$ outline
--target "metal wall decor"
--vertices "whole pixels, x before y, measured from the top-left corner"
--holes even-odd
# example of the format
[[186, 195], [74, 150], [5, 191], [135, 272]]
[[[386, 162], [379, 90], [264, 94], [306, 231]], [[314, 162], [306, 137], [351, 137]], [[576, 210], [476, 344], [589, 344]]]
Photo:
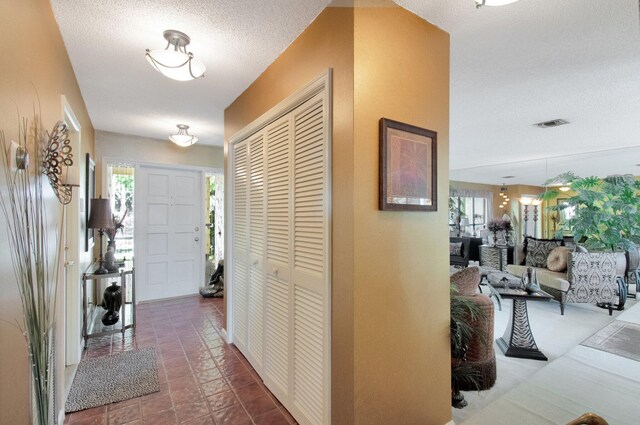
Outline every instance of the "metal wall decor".
[[66, 175], [63, 176], [63, 170], [68, 173], [68, 169], [73, 166], [73, 156], [71, 142], [68, 136], [68, 127], [64, 122], [58, 121], [55, 125], [51, 133], [47, 133], [47, 143], [44, 154], [43, 167], [43, 172], [48, 178], [52, 188], [62, 204], [66, 205], [72, 200], [72, 187], [66, 179]]

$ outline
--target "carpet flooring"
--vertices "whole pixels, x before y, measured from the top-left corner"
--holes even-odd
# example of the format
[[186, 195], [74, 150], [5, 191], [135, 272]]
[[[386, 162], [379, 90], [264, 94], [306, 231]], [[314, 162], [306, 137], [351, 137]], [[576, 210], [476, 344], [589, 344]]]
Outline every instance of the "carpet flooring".
[[[549, 358], [548, 362], [508, 357], [494, 344], [497, 362], [497, 381], [493, 389], [477, 392], [462, 392], [469, 405], [463, 409], [452, 409], [452, 418], [456, 424], [463, 423], [476, 415], [488, 405], [500, 398], [570, 351], [599, 330], [618, 318], [631, 322], [640, 319], [640, 304], [633, 299], [628, 299], [625, 312], [614, 311], [613, 316], [609, 316], [607, 311], [590, 304], [566, 304], [564, 316], [560, 315], [559, 303], [553, 301], [547, 302], [528, 302], [528, 312], [533, 334], [540, 350]], [[511, 313], [512, 301], [504, 299], [502, 311], [498, 311], [496, 303], [494, 331], [496, 337], [502, 336]], [[554, 385], [551, 380], [548, 385]]]
[[145, 349], [129, 351], [109, 356], [83, 359], [79, 364], [65, 407], [67, 413], [74, 412], [134, 398], [160, 391], [158, 376], [156, 353], [154, 347]]

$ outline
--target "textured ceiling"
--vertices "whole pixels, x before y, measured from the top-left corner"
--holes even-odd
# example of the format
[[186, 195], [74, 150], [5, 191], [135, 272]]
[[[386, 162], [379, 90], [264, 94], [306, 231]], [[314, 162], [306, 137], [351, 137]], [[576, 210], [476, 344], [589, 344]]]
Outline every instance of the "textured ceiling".
[[[640, 145], [640, 29], [638, 0], [523, 0], [507, 6], [476, 8], [474, 0], [395, 0], [399, 4], [451, 33], [451, 98], [450, 165], [453, 170], [466, 170], [472, 180], [499, 183], [503, 173], [488, 181], [492, 170], [515, 168], [536, 158], [563, 157], [570, 164], [574, 154]], [[331, 0], [249, 0], [183, 1], [151, 0], [94, 2], [86, 0], [50, 0], [93, 123], [97, 129], [163, 139], [180, 123], [187, 123], [204, 144], [223, 145], [223, 110], [287, 47]], [[173, 82], [152, 69], [144, 60], [144, 49], [164, 48], [163, 30], [171, 28], [185, 32], [193, 38], [189, 48], [207, 67], [205, 78], [187, 82]], [[593, 174], [612, 173], [616, 162], [603, 153], [596, 156]], [[533, 123], [562, 117], [572, 124], [550, 129], [534, 128]], [[539, 170], [539, 175], [529, 172], [523, 183], [538, 184], [547, 177]], [[381, 0], [356, 0], [356, 5], [385, 5]], [[335, 0], [338, 5], [348, 5], [351, 0]], [[640, 163], [640, 158], [632, 158], [633, 164]]]

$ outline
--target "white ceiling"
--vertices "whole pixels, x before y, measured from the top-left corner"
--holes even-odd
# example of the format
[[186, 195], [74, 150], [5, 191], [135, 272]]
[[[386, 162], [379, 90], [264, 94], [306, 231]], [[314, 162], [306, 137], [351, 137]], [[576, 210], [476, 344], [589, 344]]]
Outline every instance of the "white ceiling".
[[[474, 0], [395, 0], [399, 4], [451, 33], [451, 97], [450, 168], [474, 181], [502, 183], [501, 175], [516, 175], [522, 183], [539, 184], [549, 176], [530, 170], [525, 177], [522, 165], [539, 158], [564, 157], [567, 164], [575, 161], [573, 154], [640, 145], [640, 16], [638, 0], [523, 0], [507, 6], [476, 8]], [[177, 123], [187, 123], [204, 144], [217, 145], [223, 144], [223, 111], [290, 44], [331, 0], [181, 0], [94, 1], [82, 0], [50, 0], [95, 129], [166, 139]], [[185, 32], [193, 39], [189, 48], [208, 68], [204, 78], [188, 82], [175, 82], [164, 77], [145, 63], [144, 49], [164, 48], [163, 30], [171, 28]], [[582, 163], [589, 160], [595, 174], [610, 174], [620, 168], [620, 159], [640, 164], [640, 156], [629, 155], [606, 161], [603, 153], [580, 158]], [[556, 118], [565, 118], [572, 124], [550, 129], [534, 128], [533, 123]]]

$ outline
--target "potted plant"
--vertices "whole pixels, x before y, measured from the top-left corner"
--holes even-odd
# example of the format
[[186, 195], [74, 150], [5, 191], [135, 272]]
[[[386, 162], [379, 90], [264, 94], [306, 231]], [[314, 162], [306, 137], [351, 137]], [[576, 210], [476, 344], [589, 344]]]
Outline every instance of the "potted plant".
[[[631, 248], [635, 244], [640, 244], [640, 180], [636, 180], [632, 175], [614, 175], [603, 178], [593, 177], [580, 178], [569, 171], [545, 182], [546, 186], [561, 183], [569, 187], [575, 193], [562, 205], [551, 208], [556, 211], [571, 207], [575, 207], [575, 216], [559, 224], [556, 237], [561, 237], [564, 230], [570, 230], [574, 236], [575, 241], [582, 244], [589, 250], [602, 251], [614, 251]], [[551, 188], [541, 196], [544, 201], [556, 199], [561, 192], [556, 188]]]

